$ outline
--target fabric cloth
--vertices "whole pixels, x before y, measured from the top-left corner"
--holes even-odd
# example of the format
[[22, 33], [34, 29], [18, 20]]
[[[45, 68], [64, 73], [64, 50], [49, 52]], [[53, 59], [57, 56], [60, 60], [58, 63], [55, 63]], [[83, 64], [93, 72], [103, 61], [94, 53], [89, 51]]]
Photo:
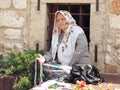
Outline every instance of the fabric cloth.
[[54, 79], [58, 81], [64, 81], [64, 80], [70, 73], [70, 69], [71, 71], [72, 67], [67, 65], [63, 65], [50, 63], [44, 63], [43, 66], [44, 70], [43, 68], [45, 79], [44, 77], [44, 81], [45, 81], [49, 80]]
[[[77, 26], [76, 22], [72, 17], [70, 13], [66, 11], [57, 11], [55, 14], [55, 18], [57, 13], [60, 13], [64, 15], [67, 21], [68, 27], [64, 36], [61, 41], [61, 38], [59, 38], [61, 33], [61, 31], [58, 27], [56, 23], [56, 18], [54, 21], [54, 25], [52, 39], [51, 47], [50, 51], [45, 54], [44, 56], [46, 60], [46, 61], [50, 61], [54, 62], [55, 60], [56, 54], [57, 52], [57, 57], [60, 63], [63, 64], [67, 65], [72, 64], [76, 64], [81, 63], [86, 64], [90, 64], [90, 62], [88, 52], [88, 45], [86, 37], [84, 33], [84, 32], [81, 27]], [[59, 42], [60, 41], [62, 42]]]
[[75, 46], [77, 38], [79, 34], [83, 33], [83, 31], [80, 27], [76, 26], [69, 26], [66, 33], [65, 34], [61, 43], [58, 48], [58, 58], [62, 65], [63, 64], [69, 64], [71, 59], [73, 56], [73, 54], [75, 50]]

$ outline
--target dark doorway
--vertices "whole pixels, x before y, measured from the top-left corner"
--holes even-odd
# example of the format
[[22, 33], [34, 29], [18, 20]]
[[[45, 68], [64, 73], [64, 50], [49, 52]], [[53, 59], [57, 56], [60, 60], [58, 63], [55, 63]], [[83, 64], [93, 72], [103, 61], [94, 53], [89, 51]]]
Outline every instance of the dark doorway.
[[54, 18], [54, 13], [58, 10], [66, 10], [70, 12], [76, 21], [77, 24], [82, 27], [86, 35], [88, 42], [89, 44], [90, 40], [90, 36], [89, 38], [90, 32], [90, 28], [89, 30], [90, 26], [90, 4], [65, 4], [61, 3], [63, 4], [47, 4], [48, 8], [48, 18], [49, 22], [48, 29], [48, 33], [47, 46], [47, 50], [49, 50], [51, 46], [52, 33]]

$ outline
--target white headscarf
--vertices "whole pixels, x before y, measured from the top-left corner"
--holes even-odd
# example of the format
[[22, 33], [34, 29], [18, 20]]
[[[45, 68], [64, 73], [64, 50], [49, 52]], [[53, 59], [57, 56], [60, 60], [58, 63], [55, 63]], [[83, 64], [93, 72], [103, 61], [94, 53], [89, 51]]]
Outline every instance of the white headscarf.
[[[58, 11], [55, 13], [54, 24], [52, 38], [52, 57], [54, 61], [55, 57], [57, 51], [58, 49], [58, 57], [59, 61], [63, 64], [69, 64], [70, 61], [72, 57], [75, 50], [75, 45], [77, 38], [80, 33], [83, 33], [83, 30], [79, 27], [77, 26], [76, 22], [70, 13], [67, 11], [59, 10], [61, 11]], [[58, 48], [58, 40], [60, 33], [61, 35], [61, 30], [59, 30], [59, 29], [56, 22], [56, 16], [59, 12], [60, 13], [65, 17], [68, 27], [61, 43]]]

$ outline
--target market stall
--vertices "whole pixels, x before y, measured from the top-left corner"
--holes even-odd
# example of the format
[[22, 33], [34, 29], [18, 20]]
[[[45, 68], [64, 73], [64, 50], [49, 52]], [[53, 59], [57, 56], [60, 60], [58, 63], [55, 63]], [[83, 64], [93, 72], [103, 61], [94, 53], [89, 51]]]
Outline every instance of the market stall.
[[120, 90], [120, 84], [106, 83], [96, 84], [98, 85], [87, 84], [83, 81], [79, 81], [79, 83], [73, 84], [61, 82], [58, 82], [54, 80], [50, 80], [46, 82], [45, 82], [42, 84], [36, 86], [29, 90]]

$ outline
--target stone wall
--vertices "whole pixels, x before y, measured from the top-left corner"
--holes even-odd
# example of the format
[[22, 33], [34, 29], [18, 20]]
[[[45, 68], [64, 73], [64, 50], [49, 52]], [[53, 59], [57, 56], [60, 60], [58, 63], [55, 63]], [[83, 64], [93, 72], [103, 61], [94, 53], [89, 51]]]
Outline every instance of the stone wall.
[[[104, 1], [100, 3], [100, 10], [96, 12], [92, 12], [91, 15], [91, 27], [90, 31], [91, 33], [90, 37], [91, 41], [90, 46], [90, 55], [93, 62], [92, 63], [96, 65], [102, 72], [112, 73], [112, 72], [116, 73], [120, 73], [120, 24], [119, 26], [120, 20], [120, 8], [118, 6], [120, 5], [120, 1], [118, 0], [104, 0]], [[94, 63], [94, 52], [95, 54], [94, 47], [96, 44], [98, 47], [98, 62], [96, 63]], [[92, 6], [92, 11], [94, 9]], [[93, 6], [95, 5], [91, 5]]]
[[46, 35], [47, 29], [47, 23], [48, 25], [47, 16], [46, 3], [42, 3], [41, 1], [40, 6], [40, 10], [37, 10], [37, 2], [38, 4], [37, 0], [31, 0], [30, 9], [29, 8], [30, 12], [29, 15], [30, 13], [30, 27], [29, 25], [30, 29], [30, 35], [29, 33], [30, 37], [29, 35], [30, 40], [29, 38], [30, 42], [30, 49], [34, 50], [36, 48], [36, 44], [39, 44], [39, 49], [43, 49], [41, 50], [45, 49], [46, 45], [45, 47], [46, 43], [47, 36], [46, 38], [47, 33]]
[[[108, 13], [108, 27], [107, 32], [105, 37], [106, 40], [105, 47], [106, 45], [105, 50], [106, 53], [105, 54], [105, 59], [106, 69], [110, 69], [109, 68], [110, 64], [112, 68], [115, 68], [116, 67], [118, 73], [120, 73], [120, 24], [119, 26], [120, 20], [120, 0], [110, 0], [108, 3], [109, 10]], [[108, 68], [107, 67], [108, 65]]]
[[[13, 52], [18, 52], [26, 50], [34, 50], [36, 47], [37, 42], [39, 45], [39, 49], [45, 50], [46, 46], [47, 34], [48, 21], [47, 14], [47, 3], [90, 3], [91, 7], [90, 12], [90, 56], [92, 63], [93, 64], [97, 66], [100, 70], [101, 72], [112, 73], [120, 73], [120, 24], [119, 26], [120, 20], [120, 10], [119, 6], [120, 4], [120, 0], [99, 0], [99, 9], [100, 10], [96, 11], [96, 0], [46, 0], [39, 0], [41, 1], [40, 6], [40, 10], [37, 10], [37, 0], [0, 0], [0, 53]], [[96, 63], [94, 62], [95, 52], [95, 45], [99, 46], [98, 47], [98, 62]]]
[[28, 40], [29, 32], [27, 26], [28, 28], [27, 24], [28, 25], [26, 21], [27, 21], [27, 0], [0, 0], [0, 53], [11, 52], [16, 52], [16, 53], [21, 51], [29, 49], [30, 48], [26, 48], [28, 47]]

